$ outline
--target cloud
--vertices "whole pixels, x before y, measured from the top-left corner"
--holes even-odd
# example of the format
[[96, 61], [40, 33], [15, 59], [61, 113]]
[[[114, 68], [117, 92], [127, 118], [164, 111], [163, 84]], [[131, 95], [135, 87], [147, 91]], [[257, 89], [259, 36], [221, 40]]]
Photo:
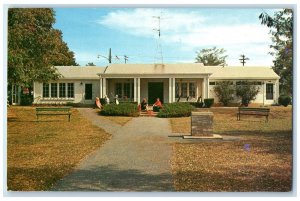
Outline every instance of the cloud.
[[96, 22], [100, 24], [115, 29], [137, 36], [152, 37], [157, 34], [154, 30], [159, 28], [157, 16], [161, 16], [160, 24], [162, 32], [168, 33], [175, 32], [182, 30], [188, 31], [192, 31], [196, 25], [205, 21], [205, 17], [203, 17], [197, 12], [192, 12], [186, 13], [181, 11], [161, 9], [138, 8], [133, 10], [120, 10], [109, 13], [101, 19]]
[[161, 40], [164, 45], [172, 45], [176, 44], [183, 51], [191, 50], [195, 51], [201, 49], [215, 46], [226, 49], [230, 61], [234, 61], [234, 57], [238, 59], [239, 55], [244, 54], [249, 57], [253, 58], [252, 62], [259, 57], [263, 60], [263, 56], [267, 59], [262, 63], [270, 65], [272, 64], [272, 59], [268, 53], [270, 51], [269, 46], [271, 42], [269, 33], [269, 29], [265, 26], [260, 25], [259, 21], [251, 23], [244, 23], [240, 19], [241, 23], [231, 24], [226, 23], [222, 24], [220, 23], [212, 24], [211, 22], [215, 20], [223, 20], [221, 19], [214, 19], [213, 16], [203, 16], [203, 13], [194, 11], [187, 12], [187, 10], [173, 9], [160, 9], [139, 8], [135, 9], [124, 9], [111, 12], [101, 18], [97, 23], [120, 31], [130, 35], [148, 38], [158, 37], [154, 29], [158, 29], [158, 19], [152, 16], [161, 16]]

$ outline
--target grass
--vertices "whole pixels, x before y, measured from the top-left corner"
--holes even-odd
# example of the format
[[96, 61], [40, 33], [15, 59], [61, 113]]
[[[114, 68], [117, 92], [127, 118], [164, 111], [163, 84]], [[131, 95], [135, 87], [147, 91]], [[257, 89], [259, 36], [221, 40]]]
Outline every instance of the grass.
[[[264, 117], [257, 118], [246, 116], [242, 116], [240, 121], [236, 121], [236, 109], [228, 108], [211, 108], [210, 110], [214, 112], [214, 133], [218, 133], [224, 136], [238, 136], [242, 138], [238, 141], [224, 142], [211, 142], [177, 143], [173, 145], [173, 155], [171, 161], [172, 170], [174, 177], [174, 184], [177, 191], [221, 192], [219, 191], [233, 192], [237, 191], [242, 192], [270, 191], [283, 192], [290, 191], [292, 183], [292, 111], [291, 107], [286, 108], [282, 107], [272, 107], [268, 123], [265, 123]], [[185, 133], [190, 132], [190, 118], [177, 118], [170, 119], [173, 133]], [[248, 152], [244, 147], [247, 143], [251, 148]]]
[[11, 107], [8, 112], [15, 114], [16, 118], [8, 118], [7, 145], [7, 186], [8, 190], [17, 191], [38, 191], [49, 190], [57, 181], [65, 176], [83, 159], [92, 152], [97, 149], [106, 141], [110, 138], [110, 134], [105, 133], [102, 129], [94, 126], [82, 117], [77, 110], [73, 109], [70, 123], [67, 116], [44, 116], [40, 117], [41, 122], [36, 122], [35, 108], [31, 107]]

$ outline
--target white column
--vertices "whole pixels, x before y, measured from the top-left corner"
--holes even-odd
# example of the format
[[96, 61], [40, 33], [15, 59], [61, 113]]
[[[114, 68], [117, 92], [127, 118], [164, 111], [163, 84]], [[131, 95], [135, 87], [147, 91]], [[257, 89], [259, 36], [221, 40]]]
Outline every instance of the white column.
[[134, 102], [138, 101], [137, 100], [137, 78], [134, 78]]
[[176, 86], [175, 82], [176, 78], [172, 78], [172, 102], [173, 102], [177, 101], [175, 99], [176, 94], [174, 93], [176, 93], [175, 90], [175, 86]]
[[103, 98], [106, 94], [107, 96], [106, 89], [106, 78], [102, 78], [103, 81], [101, 82], [103, 82], [102, 87], [102, 92]]
[[169, 78], [169, 103], [172, 103], [172, 79], [174, 78]]
[[103, 93], [102, 89], [103, 83], [102, 85], [103, 81], [103, 78], [100, 78], [99, 81], [99, 98], [103, 98]]
[[209, 88], [209, 77], [207, 77], [206, 80], [206, 97], [209, 98], [210, 97]]
[[275, 103], [278, 103], [279, 93], [280, 95], [279, 88], [279, 80], [276, 80], [275, 85]]
[[206, 78], [203, 78], [202, 83], [202, 99], [203, 101], [205, 97], [206, 99]]
[[139, 105], [140, 103], [140, 78], [137, 78], [137, 101]]

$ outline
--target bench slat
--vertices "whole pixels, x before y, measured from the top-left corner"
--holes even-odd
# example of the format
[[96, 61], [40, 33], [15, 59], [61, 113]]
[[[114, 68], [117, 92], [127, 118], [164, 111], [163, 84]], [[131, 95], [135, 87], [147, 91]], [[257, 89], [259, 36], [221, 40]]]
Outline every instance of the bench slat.
[[268, 121], [269, 111], [270, 113], [270, 108], [253, 108], [249, 107], [251, 108], [245, 107], [239, 107], [238, 109], [237, 116], [237, 120], [240, 120], [240, 116], [243, 115], [253, 115], [262, 116], [266, 116], [266, 121]]
[[69, 122], [70, 120], [71, 113], [70, 110], [72, 108], [68, 107], [63, 107], [55, 108], [53, 107], [49, 108], [43, 107], [39, 107], [41, 108], [36, 108], [36, 113], [37, 119], [38, 121], [38, 116], [43, 115], [68, 115], [69, 117]]

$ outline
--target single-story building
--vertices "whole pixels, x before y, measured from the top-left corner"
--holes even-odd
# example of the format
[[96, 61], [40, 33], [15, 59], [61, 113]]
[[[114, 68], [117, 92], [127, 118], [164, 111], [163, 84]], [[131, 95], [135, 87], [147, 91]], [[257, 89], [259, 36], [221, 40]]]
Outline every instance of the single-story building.
[[[178, 101], [187, 102], [185, 101], [194, 102], [201, 96], [202, 99], [209, 98], [214, 98], [216, 103], [219, 99], [215, 96], [214, 87], [218, 82], [226, 80], [231, 81], [234, 86], [240, 84], [245, 80], [249, 81], [258, 86], [260, 91], [253, 103], [260, 103], [265, 105], [276, 103], [279, 96], [279, 76], [275, 73], [271, 67], [256, 67], [204, 66], [198, 63], [192, 63], [188, 64], [111, 64], [105, 67], [86, 66], [82, 67], [76, 66], [57, 66], [57, 71], [63, 75], [61, 79], [47, 83], [34, 82], [34, 103], [39, 104], [64, 104], [68, 102], [88, 104], [93, 104], [96, 97], [102, 98], [106, 96], [112, 100], [117, 96], [120, 101], [132, 101], [140, 103], [145, 97], [150, 104], [155, 102], [156, 98], [160, 98], [163, 103], [170, 103]], [[236, 97], [234, 101], [240, 102]]]

